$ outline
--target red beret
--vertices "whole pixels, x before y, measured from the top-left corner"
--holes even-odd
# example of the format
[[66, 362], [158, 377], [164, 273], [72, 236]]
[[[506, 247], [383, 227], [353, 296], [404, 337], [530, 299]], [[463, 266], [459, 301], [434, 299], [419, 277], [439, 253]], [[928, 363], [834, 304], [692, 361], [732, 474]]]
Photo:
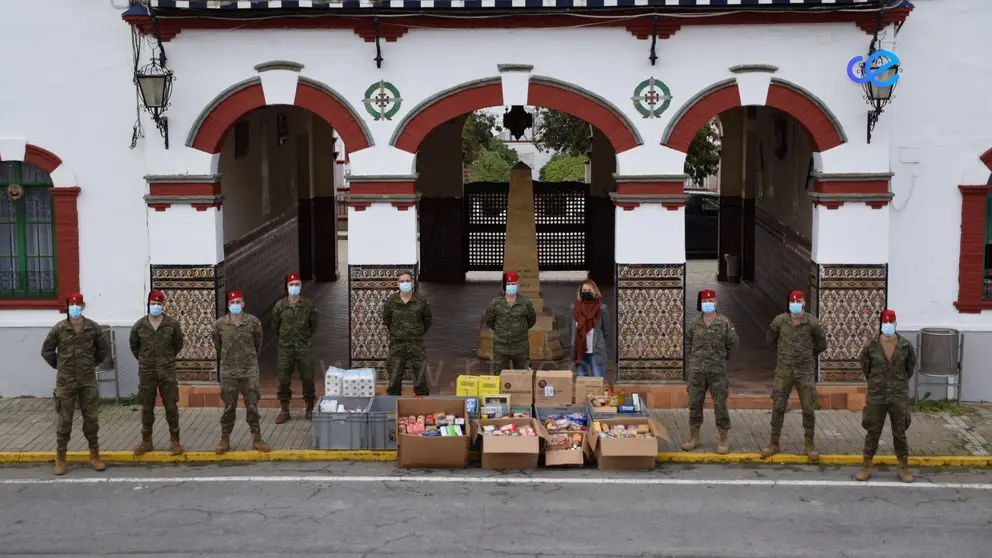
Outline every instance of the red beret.
[[243, 293], [240, 291], [229, 291], [227, 294], [227, 299], [229, 302], [236, 299], [243, 299]]
[[708, 290], [703, 290], [700, 292], [700, 296], [702, 300], [715, 299], [716, 297], [716, 292], [713, 290], [706, 289]]
[[892, 310], [884, 310], [881, 314], [881, 319], [882, 323], [896, 323], [896, 313]]
[[84, 304], [84, 299], [82, 293], [70, 293], [66, 300], [68, 304]]
[[286, 281], [287, 283], [297, 281], [301, 281], [300, 273], [294, 272], [286, 275]]
[[519, 281], [519, 277], [517, 272], [513, 271], [509, 271], [507, 272], [506, 273], [506, 282], [509, 283], [516, 283]]
[[805, 300], [805, 296], [803, 292], [798, 290], [795, 290], [790, 293], [789, 298], [789, 302], [797, 302]]

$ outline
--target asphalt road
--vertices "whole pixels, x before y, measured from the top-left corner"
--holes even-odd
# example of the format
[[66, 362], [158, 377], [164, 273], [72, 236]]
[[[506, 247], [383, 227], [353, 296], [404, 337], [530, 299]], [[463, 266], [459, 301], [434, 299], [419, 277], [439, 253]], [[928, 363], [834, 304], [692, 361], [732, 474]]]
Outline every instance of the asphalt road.
[[101, 475], [75, 465], [61, 480], [51, 476], [49, 466], [13, 466], [0, 469], [0, 555], [83, 556], [87, 555], [224, 556], [494, 556], [863, 557], [987, 557], [992, 534], [992, 471], [919, 471], [915, 485], [896, 483], [894, 471], [882, 467], [868, 485], [853, 482], [851, 468], [796, 466], [664, 466], [650, 473], [567, 470], [504, 474], [473, 469], [462, 471], [399, 471], [391, 464], [264, 463], [244, 465], [174, 466], [116, 466]]

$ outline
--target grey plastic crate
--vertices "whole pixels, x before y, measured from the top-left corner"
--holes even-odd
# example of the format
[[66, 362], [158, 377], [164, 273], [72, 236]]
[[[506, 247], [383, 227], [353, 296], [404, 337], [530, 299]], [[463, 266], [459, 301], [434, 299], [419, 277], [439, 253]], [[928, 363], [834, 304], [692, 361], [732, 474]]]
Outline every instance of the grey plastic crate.
[[378, 396], [373, 398], [367, 415], [369, 436], [367, 449], [376, 450], [393, 450], [397, 449], [396, 436], [396, 401], [399, 396]]
[[362, 397], [347, 397], [325, 396], [319, 401], [330, 400], [336, 400], [339, 404], [351, 409], [361, 409], [361, 412], [326, 413], [320, 412], [319, 402], [314, 411], [312, 425], [312, 449], [367, 449], [369, 435], [368, 410], [371, 404], [372, 398]]
[[597, 408], [592, 406], [591, 402], [587, 402], [586, 409], [591, 420], [620, 418], [637, 417], [648, 417], [649, 415], [646, 408], [642, 404], [641, 411], [630, 413], [606, 413], [597, 411]]

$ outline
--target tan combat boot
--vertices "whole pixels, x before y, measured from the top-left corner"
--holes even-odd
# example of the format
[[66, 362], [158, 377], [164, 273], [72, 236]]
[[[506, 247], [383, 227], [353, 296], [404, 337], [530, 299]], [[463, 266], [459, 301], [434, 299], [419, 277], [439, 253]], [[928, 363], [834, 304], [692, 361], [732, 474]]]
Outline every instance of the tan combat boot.
[[715, 452], [722, 455], [729, 453], [729, 430], [719, 429], [719, 440], [717, 448]]
[[810, 462], [819, 462], [820, 455], [815, 446], [813, 436], [806, 436], [805, 441], [805, 446], [804, 451], [808, 458]]
[[59, 476], [65, 475], [67, 471], [66, 454], [67, 453], [65, 449], [58, 449], [56, 453], [55, 463], [53, 470], [54, 475]]
[[306, 405], [305, 420], [312, 421], [313, 417], [313, 409], [315, 405], [315, 400], [311, 399], [306, 400]]
[[230, 449], [230, 433], [222, 433], [222, 438], [220, 442], [217, 446], [215, 450], [215, 454], [221, 455], [227, 453]]
[[101, 461], [100, 453], [98, 448], [94, 448], [90, 450], [90, 460], [89, 462], [91, 467], [94, 471], [101, 472], [106, 469], [106, 465]]
[[904, 457], [898, 458], [897, 470], [897, 474], [900, 480], [905, 483], [913, 483], [913, 476], [908, 467], [908, 458]]
[[859, 481], [867, 481], [871, 477], [872, 471], [872, 457], [865, 455], [863, 458], [863, 462], [860, 471], [855, 475], [855, 479]]
[[261, 452], [271, 452], [271, 446], [265, 443], [262, 437], [260, 432], [258, 432], [253, 434], [253, 438], [252, 445], [254, 450]]
[[776, 433], [772, 432], [769, 445], [760, 452], [761, 458], [766, 459], [778, 453], [781, 451], [780, 444], [780, 433]]
[[172, 455], [176, 456], [184, 454], [184, 449], [180, 442], [179, 435], [172, 437], [170, 450]]
[[136, 456], [141, 456], [153, 450], [152, 434], [143, 434], [142, 435], [142, 442], [140, 443], [134, 448], [133, 453]]
[[283, 424], [290, 420], [290, 401], [280, 401], [280, 405], [281, 409], [275, 420], [275, 424]]
[[686, 442], [681, 446], [684, 451], [690, 451], [699, 447], [700, 445], [700, 426], [690, 426], [690, 440]]

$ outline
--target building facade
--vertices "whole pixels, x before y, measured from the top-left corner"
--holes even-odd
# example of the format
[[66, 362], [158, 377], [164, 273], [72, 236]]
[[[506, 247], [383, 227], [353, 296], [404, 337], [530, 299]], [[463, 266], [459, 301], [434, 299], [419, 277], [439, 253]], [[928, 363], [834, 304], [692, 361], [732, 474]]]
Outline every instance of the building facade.
[[[718, 116], [722, 124], [721, 240], [741, 224], [752, 232], [724, 245], [744, 261], [742, 273], [775, 300], [795, 287], [805, 291], [813, 309], [830, 327], [831, 349], [820, 361], [820, 389], [858, 387], [857, 351], [877, 329], [879, 311], [894, 307], [902, 332], [942, 326], [963, 331], [964, 399], [992, 400], [992, 289], [990, 285], [988, 192], [992, 170], [992, 107], [984, 99], [992, 74], [969, 61], [967, 53], [982, 52], [992, 7], [982, 0], [825, 2], [800, 0], [768, 5], [742, 0], [719, 2], [568, 2], [546, 10], [529, 2], [152, 1], [117, 8], [63, 1], [0, 8], [8, 30], [0, 40], [4, 75], [17, 77], [0, 90], [0, 181], [23, 186], [24, 195], [3, 194], [0, 256], [0, 340], [4, 364], [0, 396], [48, 395], [55, 380], [37, 353], [48, 328], [62, 317], [65, 295], [78, 289], [87, 297], [87, 315], [116, 331], [122, 392], [133, 392], [137, 382], [126, 342], [127, 328], [143, 314], [148, 290], [165, 289], [188, 334], [180, 368], [185, 383], [206, 386], [215, 381], [215, 356], [206, 334], [223, 307], [224, 289], [238, 287], [260, 313], [280, 295], [282, 273], [295, 268], [314, 281], [349, 281], [349, 364], [379, 367], [387, 354], [377, 311], [400, 270], [430, 267], [445, 277], [458, 256], [424, 240], [423, 222], [428, 211], [455, 225], [462, 180], [459, 118], [474, 110], [515, 105], [546, 107], [570, 113], [594, 125], [592, 190], [607, 206], [610, 246], [597, 248], [617, 287], [617, 382], [663, 384], [682, 390], [685, 299], [684, 161], [691, 141], [701, 126]], [[895, 94], [869, 133], [865, 93], [846, 73], [851, 57], [867, 55], [871, 45], [897, 53], [902, 71]], [[154, 58], [175, 74], [165, 120], [153, 121], [140, 103], [133, 76]], [[347, 162], [348, 276], [337, 275], [335, 191], [341, 180], [339, 159]]]

